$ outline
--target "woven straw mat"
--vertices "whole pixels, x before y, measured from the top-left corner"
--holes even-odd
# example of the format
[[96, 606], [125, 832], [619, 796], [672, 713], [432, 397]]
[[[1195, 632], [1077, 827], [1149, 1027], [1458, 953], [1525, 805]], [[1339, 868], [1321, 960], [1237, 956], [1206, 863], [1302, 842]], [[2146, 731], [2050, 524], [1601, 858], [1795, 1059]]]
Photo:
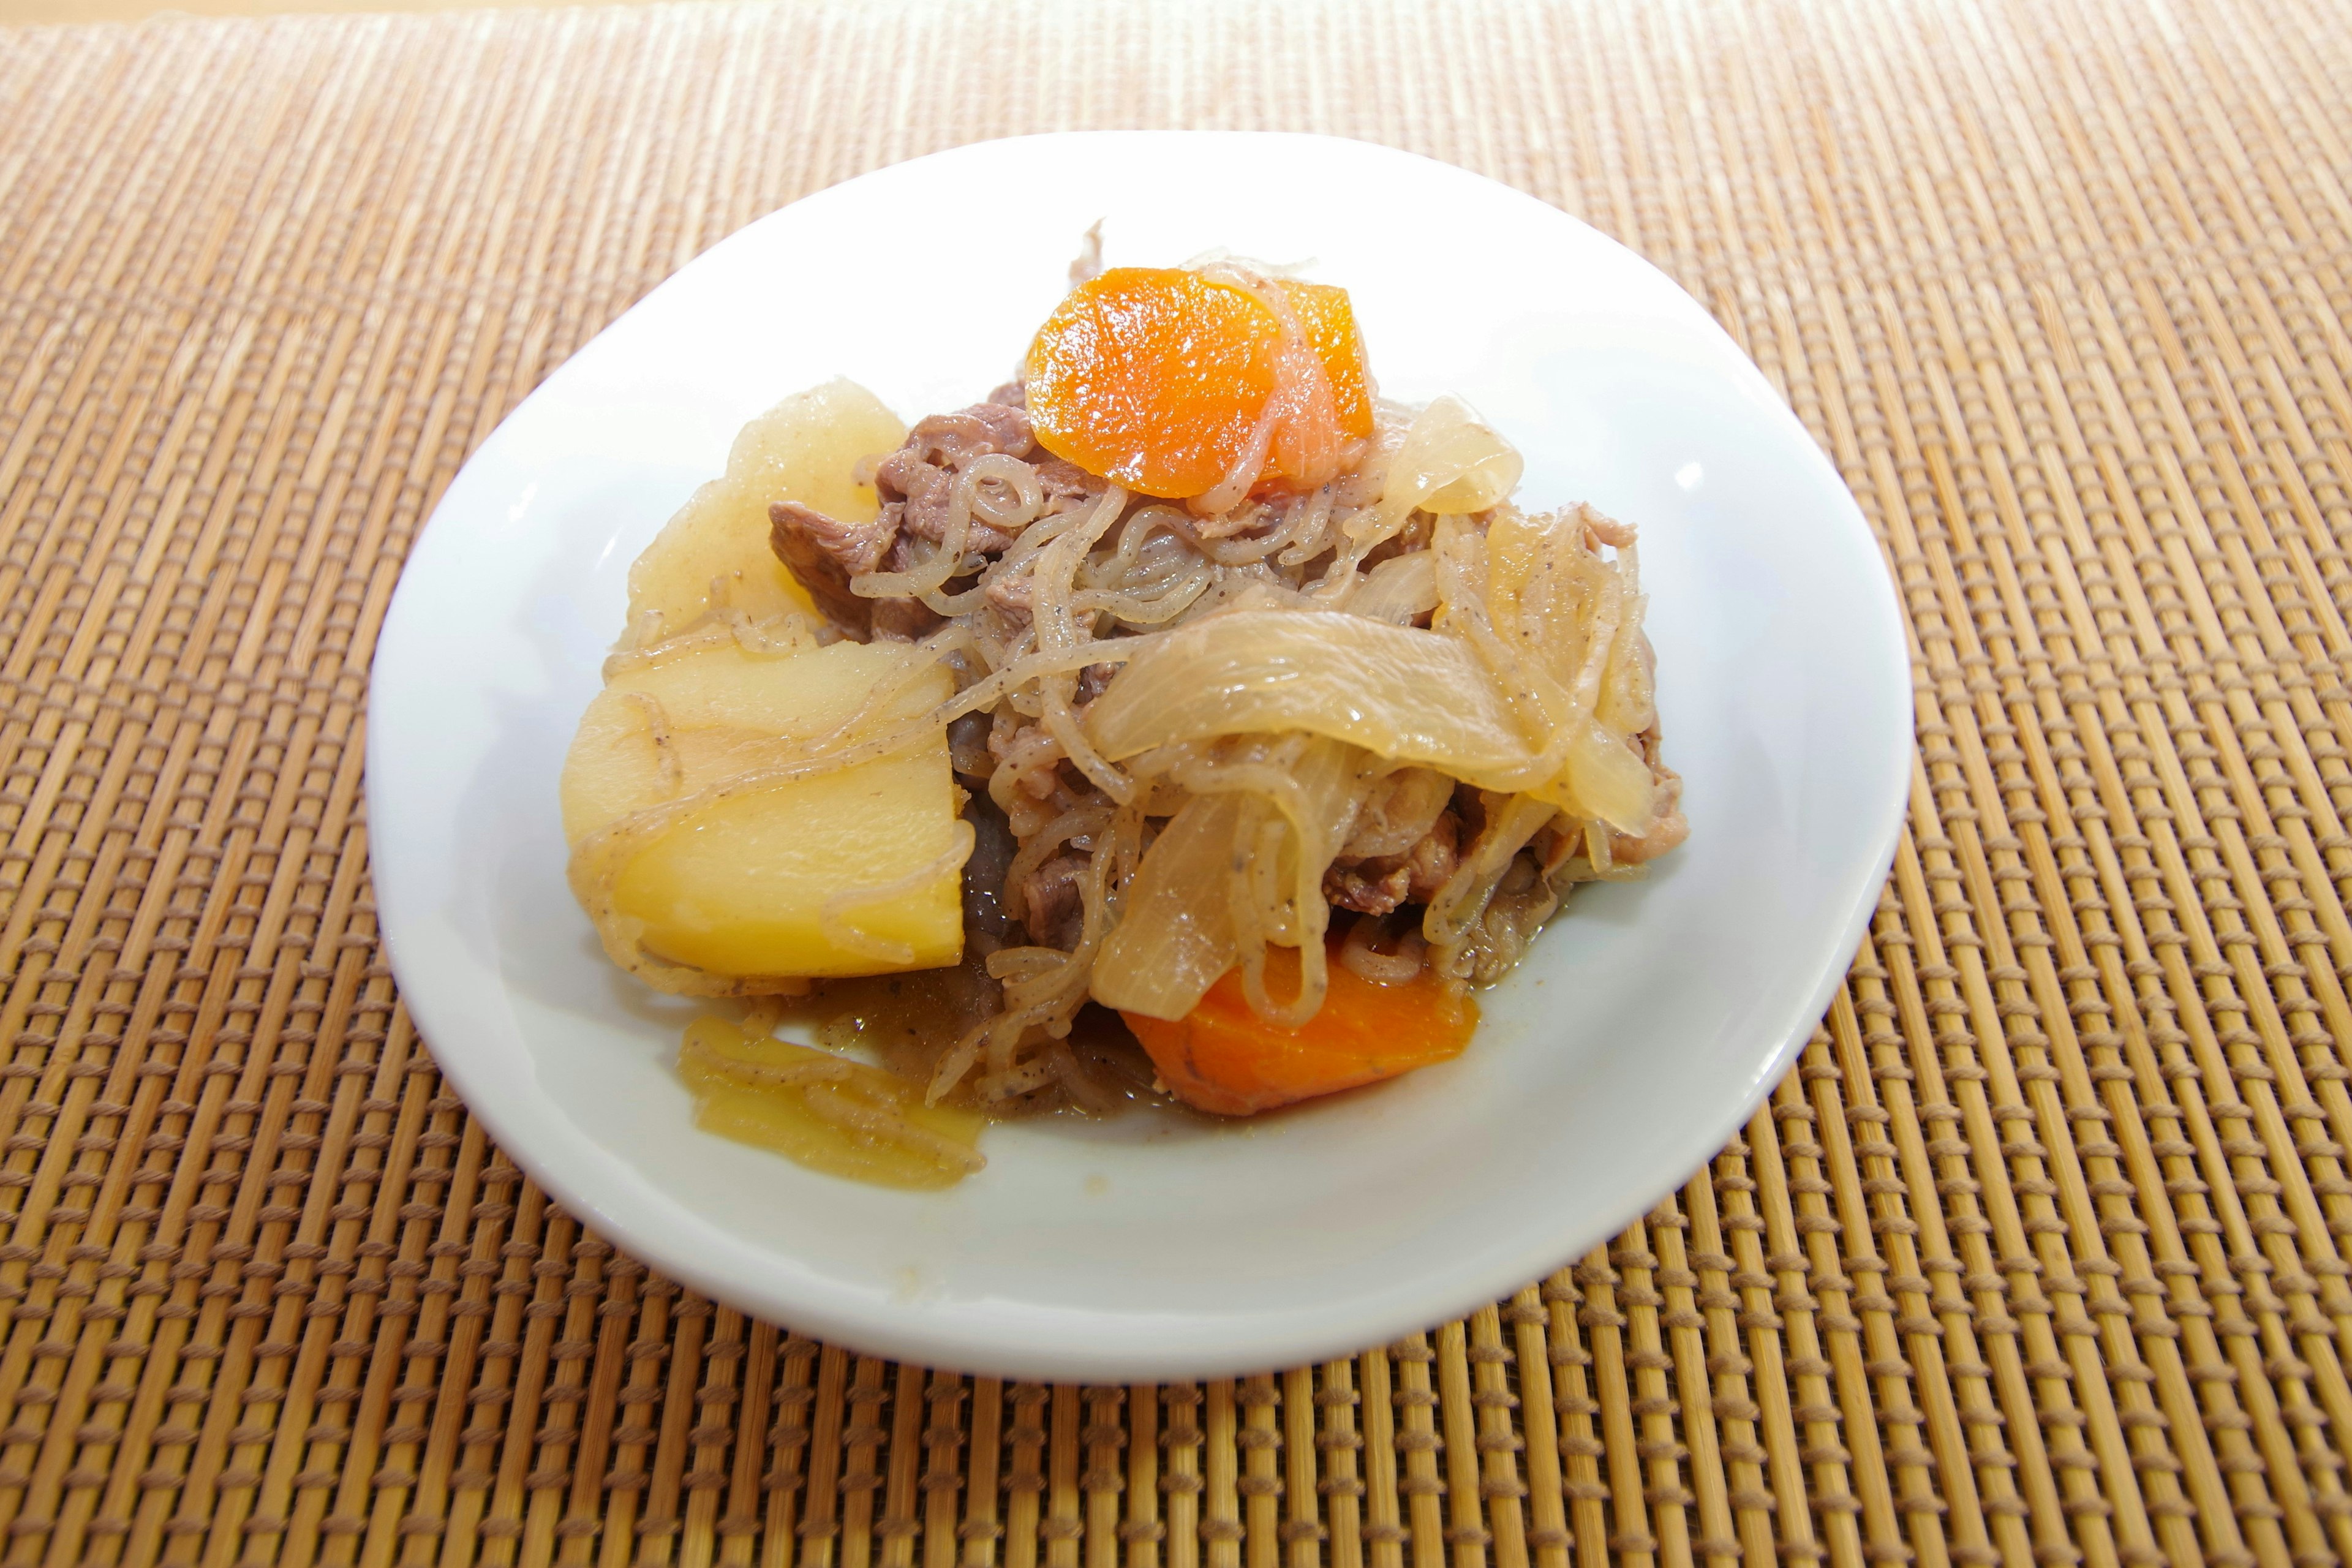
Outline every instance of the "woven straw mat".
[[[2340, 0], [1800, 0], [1145, 6], [691, 6], [0, 32], [0, 1563], [768, 1563], [779, 1568], [1556, 1568], [1603, 1563], [2330, 1565], [2352, 1554], [2352, 1194], [2346, 994], [2352, 482], [2352, 23]], [[850, 1355], [700, 1300], [583, 1231], [483, 1138], [414, 1033], [377, 948], [360, 789], [367, 661], [406, 546], [470, 448], [572, 349], [705, 245], [787, 200], [874, 166], [967, 140], [1045, 128], [1128, 124], [1315, 129], [1412, 147], [1517, 184], [1618, 236], [1678, 277], [1759, 362], [1861, 498], [1907, 609], [1919, 721], [1907, 832], [1868, 940], [1799, 1067], [1705, 1173], [1620, 1238], [1469, 1319], [1332, 1363], [1229, 1382], [1092, 1389], [966, 1379]]]

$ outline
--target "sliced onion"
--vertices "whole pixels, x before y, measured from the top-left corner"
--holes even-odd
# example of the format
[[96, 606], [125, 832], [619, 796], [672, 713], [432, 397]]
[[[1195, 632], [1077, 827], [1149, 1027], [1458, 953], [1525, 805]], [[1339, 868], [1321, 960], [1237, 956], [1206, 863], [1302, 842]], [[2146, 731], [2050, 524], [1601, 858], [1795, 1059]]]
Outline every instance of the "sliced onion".
[[[1159, 746], [1224, 735], [1301, 731], [1349, 742], [1388, 761], [1430, 766], [1480, 787], [1526, 793], [1629, 832], [1643, 832], [1651, 818], [1653, 793], [1649, 772], [1640, 758], [1586, 715], [1569, 715], [1570, 732], [1533, 744], [1476, 650], [1464, 638], [1342, 615], [1238, 609], [1178, 626], [1141, 648], [1087, 711], [1087, 733], [1104, 758], [1117, 762]], [[1565, 768], [1536, 773], [1551, 749], [1564, 757]]]
[[1438, 594], [1434, 558], [1429, 551], [1415, 551], [1377, 563], [1351, 591], [1342, 605], [1348, 613], [1370, 619], [1403, 626], [1438, 607]]
[[1090, 987], [1096, 1000], [1111, 1007], [1172, 1021], [1184, 1017], [1238, 957], [1225, 889], [1243, 801], [1237, 795], [1198, 796], [1176, 813], [1147, 852], [1126, 897], [1121, 919], [1104, 942], [1094, 966]]
[[1180, 626], [1161, 635], [1126, 667], [1087, 711], [1087, 731], [1107, 758], [1119, 761], [1161, 744], [1223, 735], [1304, 730], [1356, 744], [1387, 759], [1431, 764], [1475, 782], [1507, 774], [1531, 756], [1469, 645], [1455, 637], [1340, 615], [1243, 609]]
[[1441, 515], [1476, 512], [1493, 507], [1510, 494], [1524, 469], [1520, 454], [1461, 399], [1448, 395], [1434, 399], [1416, 415], [1401, 447], [1390, 461], [1385, 487], [1377, 509], [1349, 529], [1365, 544], [1393, 535], [1416, 509]]

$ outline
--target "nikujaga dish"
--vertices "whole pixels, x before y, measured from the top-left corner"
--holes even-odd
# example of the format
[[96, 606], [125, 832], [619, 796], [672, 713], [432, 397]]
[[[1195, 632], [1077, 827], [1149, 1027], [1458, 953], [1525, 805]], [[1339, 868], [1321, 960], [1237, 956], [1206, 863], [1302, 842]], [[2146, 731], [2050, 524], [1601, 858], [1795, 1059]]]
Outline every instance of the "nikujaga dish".
[[[571, 884], [614, 961], [660, 991], [741, 1001], [690, 1025], [678, 1059], [704, 1126], [840, 1174], [903, 1186], [944, 1185], [976, 1169], [985, 1120], [1166, 1098], [1234, 1117], [1371, 1083], [1459, 1054], [1475, 1029], [1475, 990], [1504, 976], [1576, 883], [1632, 876], [1684, 838], [1679, 778], [1662, 761], [1633, 528], [1581, 506], [1535, 513], [1516, 504], [1520, 455], [1456, 398], [1410, 407], [1380, 400], [1346, 291], [1219, 257], [1175, 268], [1081, 268], [1008, 386], [907, 430], [871, 394], [842, 380], [792, 396], [742, 430], [723, 476], [699, 489], [632, 568], [629, 619], [562, 771]], [[814, 1025], [814, 1047], [773, 1037], [789, 1011]]]

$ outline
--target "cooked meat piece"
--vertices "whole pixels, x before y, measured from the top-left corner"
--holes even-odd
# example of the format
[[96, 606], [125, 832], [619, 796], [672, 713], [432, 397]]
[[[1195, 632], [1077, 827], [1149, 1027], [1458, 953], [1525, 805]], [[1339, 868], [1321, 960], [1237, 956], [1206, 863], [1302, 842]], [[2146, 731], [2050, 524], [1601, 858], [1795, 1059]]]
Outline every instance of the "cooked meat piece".
[[1048, 458], [1034, 464], [1045, 498], [1041, 515], [1092, 505], [1103, 494], [1107, 487], [1105, 480], [1060, 458]]
[[1343, 862], [1403, 854], [1427, 836], [1452, 798], [1455, 784], [1450, 777], [1429, 768], [1402, 768], [1377, 782], [1358, 817], [1349, 840], [1337, 858]]
[[991, 755], [1000, 765], [1010, 759], [1017, 750], [1026, 744], [1030, 735], [1044, 732], [1042, 725], [1024, 719], [1009, 706], [999, 709], [993, 715], [986, 743]]
[[877, 570], [895, 542], [893, 534], [878, 521], [857, 523], [841, 521], [798, 502], [783, 500], [771, 505], [772, 540], [780, 557], [790, 566], [797, 556], [819, 557], [845, 575], [860, 575]]
[[1256, 531], [1275, 521], [1277, 514], [1261, 502], [1244, 501], [1221, 515], [1191, 519], [1184, 524], [1196, 539], [1212, 542], [1220, 541]]
[[[885, 498], [881, 510], [882, 518], [908, 534], [935, 544], [942, 541], [949, 522], [956, 478], [952, 470], [920, 460], [910, 447], [898, 450], [882, 464], [875, 475], [878, 493]], [[1000, 553], [1011, 545], [1013, 536], [995, 529], [975, 516], [969, 523], [965, 548], [991, 554]]]
[[1662, 741], [1660, 727], [1654, 714], [1651, 724], [1638, 734], [1632, 737], [1632, 744], [1655, 774], [1659, 770]]
[[1611, 858], [1619, 864], [1639, 865], [1664, 854], [1679, 845], [1688, 837], [1689, 826], [1678, 805], [1683, 784], [1678, 773], [1653, 763], [1653, 771], [1661, 790], [1660, 809], [1647, 833], [1638, 837], [1612, 833], [1610, 842]]
[[1007, 725], [1000, 712], [998, 724], [989, 732], [988, 749], [997, 761], [999, 775], [1008, 770], [1018, 787], [1037, 801], [1053, 796], [1057, 787], [1057, 764], [1063, 754], [1059, 742], [1040, 722], [1018, 721]]
[[[934, 544], [943, 538], [950, 517], [957, 469], [969, 459], [995, 453], [1025, 458], [1035, 445], [1025, 412], [1017, 407], [985, 402], [958, 413], [929, 416], [915, 426], [904, 445], [877, 466], [875, 479], [885, 520]], [[994, 555], [1010, 547], [1014, 537], [974, 518], [970, 524], [966, 548]]]
[[929, 416], [912, 427], [902, 450], [914, 452], [924, 461], [952, 468], [979, 456], [1000, 453], [1017, 458], [1027, 458], [1035, 442], [1025, 409], [992, 402], [972, 405], [956, 413]]
[[1458, 865], [1459, 827], [1457, 820], [1449, 813], [1439, 817], [1427, 835], [1406, 854], [1406, 865], [1410, 875], [1409, 901], [1425, 902], [1438, 893], [1452, 878]]
[[918, 642], [943, 624], [943, 619], [919, 599], [886, 598], [867, 601], [872, 606], [871, 635], [874, 639], [900, 642]]
[[[943, 624], [939, 615], [920, 599], [866, 599], [866, 605], [873, 605], [873, 635], [885, 642], [918, 642]], [[911, 572], [915, 567], [915, 541], [900, 532], [882, 560], [882, 572]]]
[[1064, 854], [1055, 856], [1029, 875], [1023, 884], [1024, 921], [1034, 940], [1049, 946], [1075, 947], [1076, 931], [1071, 929], [1082, 915], [1083, 904], [1078, 884], [1090, 864], [1087, 857]]
[[1420, 839], [1403, 853], [1349, 859], [1346, 852], [1325, 874], [1323, 894], [1334, 906], [1372, 915], [1385, 914], [1405, 902], [1425, 902], [1442, 889], [1456, 868], [1461, 822], [1453, 811], [1445, 808], [1429, 824]]
[[1584, 510], [1583, 520], [1588, 547], [1596, 549], [1602, 544], [1621, 548], [1635, 543], [1637, 531], [1634, 526], [1608, 518], [1588, 508]]
[[1025, 409], [1025, 384], [1020, 380], [1004, 384], [992, 390], [984, 400], [989, 404], [1010, 407]]
[[793, 500], [771, 505], [772, 549], [829, 619], [847, 636], [863, 642], [873, 635], [873, 602], [850, 592], [850, 578], [875, 571], [894, 544], [896, 527], [887, 518], [866, 523], [845, 523]]
[[[938, 512], [942, 518], [953, 481], [951, 472], [929, 461], [910, 442], [887, 456], [876, 467], [875, 482], [886, 509], [914, 500], [921, 510]], [[937, 539], [936, 528], [928, 537]]]
[[992, 398], [970, 406], [965, 412], [967, 416], [977, 419], [990, 429], [994, 449], [1016, 458], [1028, 458], [1034, 455], [1035, 446], [1033, 427], [1025, 408], [1025, 399], [1020, 403], [1003, 403]]
[[1333, 907], [1377, 916], [1388, 913], [1405, 901], [1411, 875], [1401, 863], [1380, 874], [1368, 876], [1371, 863], [1348, 867], [1335, 865], [1326, 872], [1322, 890], [1325, 898]]
[[1074, 702], [1080, 707], [1092, 702], [1106, 689], [1120, 668], [1118, 664], [1103, 663], [1083, 667], [1075, 688]]
[[[966, 803], [962, 813], [974, 829], [974, 847], [965, 864], [962, 880], [962, 909], [970, 953], [982, 957], [1024, 941], [1018, 925], [1004, 910], [1004, 883], [1018, 848], [1004, 815], [982, 793]], [[983, 724], [987, 722], [983, 716], [971, 715]]]
[[[1686, 839], [1690, 828], [1679, 805], [1683, 784], [1679, 774], [1661, 763], [1662, 741], [1661, 726], [1654, 713], [1651, 722], [1639, 733], [1630, 738], [1629, 743], [1651, 769], [1659, 792], [1658, 810], [1647, 832], [1639, 836], [1612, 833], [1609, 850], [1613, 863], [1638, 866], [1672, 849]], [[1645, 657], [1650, 657], [1646, 637], [1642, 646]]]
[[1033, 574], [1024, 571], [996, 578], [989, 582], [985, 591], [986, 601], [1004, 615], [1021, 623], [1028, 622], [1033, 613], [1035, 581]]

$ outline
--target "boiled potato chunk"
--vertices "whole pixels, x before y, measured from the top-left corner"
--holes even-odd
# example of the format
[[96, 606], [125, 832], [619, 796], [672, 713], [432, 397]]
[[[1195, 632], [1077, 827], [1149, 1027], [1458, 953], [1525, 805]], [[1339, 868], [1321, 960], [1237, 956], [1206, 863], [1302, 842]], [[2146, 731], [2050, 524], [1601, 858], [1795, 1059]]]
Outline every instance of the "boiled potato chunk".
[[855, 483], [852, 471], [862, 458], [889, 453], [904, 441], [905, 426], [872, 394], [845, 378], [794, 395], [744, 426], [732, 447], [725, 474], [698, 489], [633, 565], [629, 577], [631, 640], [641, 647], [673, 634], [711, 607], [714, 582], [721, 584], [730, 603], [756, 621], [785, 612], [814, 613], [809, 598], [771, 551], [769, 505], [793, 500], [845, 521], [864, 521], [876, 516], [878, 500], [872, 486]]
[[[882, 973], [955, 963], [962, 952], [960, 862], [944, 865], [963, 837], [943, 732], [934, 732], [895, 753], [835, 771], [762, 785], [726, 796], [683, 817], [620, 866], [613, 892], [618, 913], [643, 922], [643, 946], [659, 957], [722, 975], [824, 977]], [[781, 740], [812, 740], [850, 719], [880, 680], [902, 675], [920, 656], [905, 645], [845, 643], [776, 657], [729, 644], [690, 650], [615, 675], [585, 713], [562, 775], [565, 833], [573, 845], [625, 815], [701, 791], [772, 760]], [[930, 665], [866, 726], [875, 731], [927, 713], [952, 693], [949, 673]], [[876, 898], [864, 895], [912, 878], [917, 884]]]

